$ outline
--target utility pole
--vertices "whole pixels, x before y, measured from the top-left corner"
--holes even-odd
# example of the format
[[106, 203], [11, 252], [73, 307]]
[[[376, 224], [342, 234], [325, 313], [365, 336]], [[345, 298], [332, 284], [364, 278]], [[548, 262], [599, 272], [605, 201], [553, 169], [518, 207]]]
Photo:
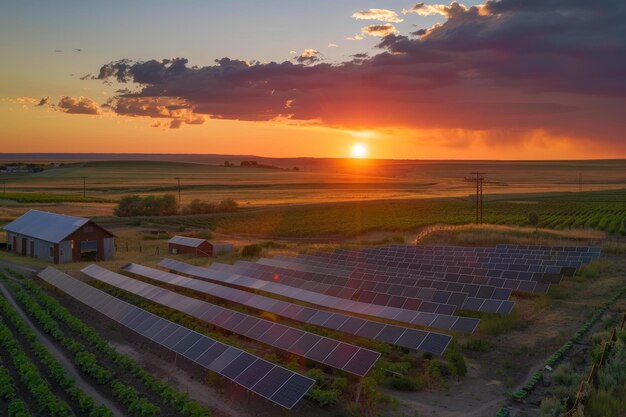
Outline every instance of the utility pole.
[[83, 181], [83, 197], [86, 197], [86, 177], [84, 176], [82, 177]]
[[180, 177], [175, 177], [178, 183], [178, 199], [180, 205], [181, 203], [181, 192]]
[[476, 224], [483, 224], [483, 193], [484, 173], [476, 171], [478, 172], [472, 172], [471, 174], [476, 176], [469, 178], [465, 178], [465, 181], [475, 182], [476, 190]]
[[582, 173], [579, 173], [579, 192], [582, 192]]

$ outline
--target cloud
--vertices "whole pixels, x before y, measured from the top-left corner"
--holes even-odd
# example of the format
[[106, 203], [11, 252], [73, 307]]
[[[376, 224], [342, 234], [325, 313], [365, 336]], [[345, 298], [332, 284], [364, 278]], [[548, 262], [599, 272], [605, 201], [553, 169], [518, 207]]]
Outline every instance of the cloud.
[[[447, 6], [445, 21], [420, 33], [418, 38], [392, 34], [382, 37], [375, 53], [350, 57], [349, 61], [331, 64], [313, 60], [258, 63], [223, 58], [210, 65], [192, 68], [184, 58], [135, 62], [123, 60], [103, 65], [96, 78], [132, 86], [133, 93], [117, 95], [110, 108], [119, 114], [196, 121], [193, 117], [254, 121], [281, 120], [287, 116], [291, 121], [354, 129], [382, 128], [447, 129], [498, 132], [497, 139], [511, 144], [527, 136], [524, 132], [547, 132], [545, 136], [590, 138], [605, 143], [621, 143], [626, 126], [623, 110], [626, 104], [626, 29], [622, 23], [626, 18], [626, 8], [618, 0], [597, 0], [593, 2], [578, 0], [501, 0], [488, 2], [482, 7]], [[296, 58], [319, 57], [313, 50]], [[520, 132], [511, 136], [505, 132]]]
[[398, 33], [397, 29], [391, 24], [374, 24], [363, 27], [361, 33], [364, 35], [379, 37], [384, 37]]
[[10, 99], [11, 102], [19, 104], [24, 104], [37, 105], [41, 101], [37, 99], [30, 97], [16, 97], [18, 98]]
[[45, 106], [50, 104], [50, 97], [46, 96], [44, 97], [42, 97], [36, 105], [37, 106]]
[[359, 34], [355, 34], [354, 36], [348, 37], [347, 36], [346, 40], [353, 41], [359, 41], [365, 38]]
[[467, 7], [457, 2], [453, 2], [448, 6], [441, 4], [426, 4], [422, 2], [414, 5], [410, 8], [401, 10], [403, 14], [417, 14], [422, 16], [439, 15], [449, 17], [457, 13], [462, 13], [467, 11], [469, 9]]
[[[163, 118], [170, 119], [169, 128], [180, 128], [184, 124], [203, 124], [206, 120], [206, 115], [197, 114], [193, 111], [193, 107], [185, 101], [180, 99], [168, 97], [137, 97], [132, 94], [128, 94], [113, 98], [105, 105], [119, 115], [135, 117]], [[159, 123], [153, 127], [160, 127], [163, 124]]]
[[66, 113], [77, 114], [83, 114], [96, 115], [101, 114], [100, 108], [98, 104], [92, 100], [88, 98], [84, 97], [74, 98], [67, 96], [62, 96], [56, 107], [61, 111]]
[[384, 22], [394, 23], [398, 23], [403, 21], [396, 12], [386, 9], [369, 9], [357, 12], [356, 12], [350, 17], [360, 20], [378, 20]]
[[338, 47], [338, 45], [334, 43], [330, 43], [326, 46], [329, 48], [334, 48]]
[[298, 57], [294, 58], [298, 63], [305, 64], [312, 64], [320, 60], [319, 54], [320, 54], [318, 50], [312, 49], [305, 49]]

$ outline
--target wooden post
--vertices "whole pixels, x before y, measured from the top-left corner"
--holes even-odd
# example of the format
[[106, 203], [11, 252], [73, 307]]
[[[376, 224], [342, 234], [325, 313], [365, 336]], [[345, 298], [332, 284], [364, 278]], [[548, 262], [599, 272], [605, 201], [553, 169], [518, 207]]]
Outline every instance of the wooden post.
[[355, 404], [359, 405], [360, 399], [362, 389], [363, 381], [363, 377], [361, 377], [357, 386], [357, 391], [356, 393]]

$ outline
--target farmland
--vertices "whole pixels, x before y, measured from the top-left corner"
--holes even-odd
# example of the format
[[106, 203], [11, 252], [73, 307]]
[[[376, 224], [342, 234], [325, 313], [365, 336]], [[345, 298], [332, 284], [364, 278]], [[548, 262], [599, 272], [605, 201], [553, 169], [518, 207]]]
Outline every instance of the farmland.
[[[299, 205], [243, 209], [236, 213], [205, 215], [142, 218], [129, 221], [162, 226], [213, 229], [226, 234], [244, 234], [271, 237], [352, 236], [374, 231], [406, 232], [434, 224], [468, 224], [475, 220], [475, 211], [471, 198], [439, 198], [441, 199], [391, 200]], [[523, 226], [530, 226], [528, 215], [532, 212], [538, 213], [539, 227], [559, 230], [588, 229], [603, 231], [609, 234], [621, 236], [626, 234], [626, 190], [560, 194], [556, 196], [544, 196], [502, 199], [493, 197], [486, 200], [484, 206], [484, 222], [489, 224]], [[104, 223], [115, 220], [103, 218]]]
[[[106, 417], [115, 415], [146, 416], [169, 415], [178, 411], [181, 415], [201, 417], [211, 415], [210, 411], [151, 375], [126, 356], [117, 352], [90, 327], [71, 314], [54, 299], [46, 295], [39, 287], [15, 272], [5, 272], [0, 277], [4, 297], [0, 297], [0, 343], [2, 347], [0, 377], [3, 381], [11, 381], [10, 385], [3, 384], [0, 402], [10, 416], [85, 416]], [[19, 311], [24, 311], [30, 319], [26, 319]], [[9, 299], [14, 299], [18, 304], [12, 304]], [[32, 328], [31, 319], [37, 326]]]
[[[3, 175], [6, 193], [0, 197], [0, 219], [10, 220], [30, 208], [97, 217], [105, 223], [118, 224], [118, 220], [111, 217], [115, 204], [122, 196], [131, 194], [146, 195], [178, 194], [178, 178], [180, 182], [181, 205], [197, 199], [214, 203], [232, 197], [242, 207], [237, 213], [128, 219], [127, 224], [155, 225], [174, 228], [211, 229], [223, 234], [251, 234], [268, 237], [354, 236], [373, 231], [405, 232], [433, 224], [466, 224], [475, 220], [472, 184], [463, 180], [474, 169], [486, 171], [484, 221], [489, 224], [529, 226], [529, 214], [534, 211], [538, 216], [538, 227], [553, 229], [593, 229], [617, 236], [626, 235], [626, 191], [623, 187], [626, 166], [623, 161], [515, 162], [447, 162], [365, 161], [293, 159], [269, 161], [283, 169], [270, 169], [215, 165], [177, 161], [94, 161], [74, 162], [29, 174]], [[287, 167], [300, 166], [298, 172]]]

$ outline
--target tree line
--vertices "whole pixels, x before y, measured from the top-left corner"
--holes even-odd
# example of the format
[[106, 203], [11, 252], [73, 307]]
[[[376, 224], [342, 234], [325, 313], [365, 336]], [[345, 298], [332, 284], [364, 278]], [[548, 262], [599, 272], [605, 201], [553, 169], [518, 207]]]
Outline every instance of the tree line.
[[138, 195], [123, 196], [114, 211], [115, 215], [121, 217], [144, 216], [171, 216], [179, 214], [205, 214], [231, 212], [237, 211], [239, 207], [238, 203], [231, 198], [224, 199], [218, 202], [208, 202], [197, 199], [192, 200], [189, 204], [180, 206], [174, 194], [167, 194], [160, 196], [151, 196], [142, 197]]

